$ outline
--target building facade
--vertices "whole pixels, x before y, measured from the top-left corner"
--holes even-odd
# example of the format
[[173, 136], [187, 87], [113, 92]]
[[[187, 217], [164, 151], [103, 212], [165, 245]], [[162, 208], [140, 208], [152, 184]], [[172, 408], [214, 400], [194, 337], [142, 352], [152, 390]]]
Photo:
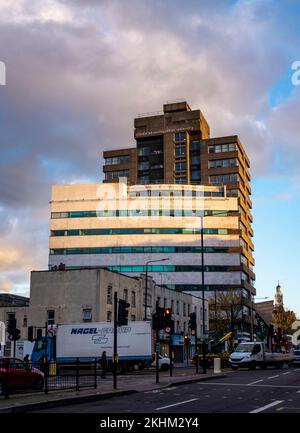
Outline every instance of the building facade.
[[[21, 330], [21, 339], [27, 340], [28, 336], [28, 327], [33, 325], [35, 336], [38, 328], [45, 334], [45, 326], [67, 323], [73, 323], [113, 321], [113, 303], [114, 293], [117, 292], [118, 298], [127, 300], [130, 305], [128, 317], [129, 321], [144, 320], [145, 298], [145, 275], [137, 277], [132, 277], [104, 269], [99, 268], [95, 269], [84, 269], [57, 271], [31, 271], [30, 296], [30, 304], [26, 306], [19, 306], [15, 305], [0, 307], [0, 322], [7, 323], [8, 318], [13, 315], [17, 322], [17, 328]], [[147, 294], [147, 319], [151, 320], [157, 300], [161, 307], [172, 308], [176, 334], [182, 334], [189, 333], [188, 325], [190, 313], [196, 312], [198, 332], [200, 339], [203, 333], [202, 310], [202, 299], [185, 293], [178, 292], [156, 284], [152, 277], [148, 275]], [[208, 303], [206, 299], [204, 303], [205, 313], [205, 329], [208, 330]], [[9, 353], [10, 343], [6, 336], [6, 343]]]
[[207, 296], [213, 296], [217, 291], [238, 290], [243, 303], [243, 315], [250, 320], [251, 310], [251, 296], [254, 292], [254, 274], [248, 268], [244, 262], [242, 234], [239, 225], [238, 199], [234, 197], [227, 197], [226, 187], [191, 185], [166, 184], [129, 186], [125, 182], [86, 185], [54, 185], [52, 189], [50, 233], [49, 269], [53, 269], [63, 263], [66, 269], [77, 269], [85, 267], [102, 267], [136, 277], [147, 272], [159, 284], [179, 292], [186, 292], [200, 297], [202, 293], [202, 265], [201, 254], [202, 250], [201, 231], [203, 227], [203, 251], [204, 289]]
[[[226, 197], [236, 197], [238, 202], [239, 226], [242, 251], [242, 258], [249, 284], [255, 279], [253, 272], [254, 260], [253, 256], [254, 246], [252, 241], [253, 233], [252, 225], [253, 219], [251, 212], [252, 207], [250, 182], [251, 178], [249, 170], [250, 162], [240, 140], [238, 135], [210, 138], [210, 128], [204, 116], [200, 110], [192, 110], [186, 101], [175, 101], [163, 105], [163, 111], [159, 113], [148, 113], [139, 115], [134, 121], [134, 137], [136, 141], [136, 147], [128, 149], [120, 149], [104, 151], [103, 155], [105, 163], [103, 169], [105, 177], [104, 182], [117, 182], [120, 177], [127, 177], [129, 184], [188, 184], [226, 186]], [[253, 287], [248, 290], [254, 291]]]

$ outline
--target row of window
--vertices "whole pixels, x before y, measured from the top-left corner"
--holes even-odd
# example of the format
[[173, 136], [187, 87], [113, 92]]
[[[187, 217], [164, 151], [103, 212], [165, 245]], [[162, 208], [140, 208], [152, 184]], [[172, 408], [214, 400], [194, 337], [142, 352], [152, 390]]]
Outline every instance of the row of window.
[[227, 159], [213, 160], [209, 161], [209, 168], [221, 168], [235, 167], [238, 165], [238, 161], [237, 158], [229, 158], [231, 159]]
[[130, 156], [128, 155], [122, 155], [114, 157], [109, 157], [105, 158], [105, 165], [113, 165], [129, 163], [130, 161]]
[[227, 152], [236, 151], [237, 149], [237, 144], [235, 143], [224, 143], [226, 144], [214, 145], [208, 146], [208, 152], [211, 153], [216, 153]]
[[[202, 272], [202, 266], [194, 265], [151, 265], [147, 267], [147, 271], [150, 272]], [[146, 265], [137, 265], [135, 266], [106, 266], [106, 268], [112, 271], [123, 272], [129, 273], [132, 272], [141, 273], [146, 272]], [[204, 272], [226, 272], [232, 269], [227, 266], [210, 265], [206, 265], [204, 268]]]
[[182, 197], [180, 196], [187, 197], [224, 197], [224, 193], [223, 190], [218, 192], [214, 191], [202, 191], [204, 190], [194, 191], [186, 189], [174, 190], [153, 190], [144, 188], [146, 189], [142, 191], [129, 191], [128, 194], [129, 197], [151, 197], [149, 196], [156, 197]]
[[178, 209], [138, 209], [132, 210], [114, 210], [92, 211], [80, 211], [58, 212], [51, 212], [51, 219], [68, 218], [103, 217], [116, 217], [139, 216], [194, 216], [198, 217], [205, 216], [220, 216], [222, 217], [230, 215], [230, 211], [220, 210], [212, 210]]
[[[223, 291], [222, 292], [234, 290], [241, 293], [242, 298], [249, 298], [249, 292], [243, 288], [240, 288], [234, 289], [231, 287], [224, 286], [220, 285], [204, 285], [203, 291], [208, 291]], [[165, 284], [166, 287], [173, 290], [181, 292], [188, 291], [202, 291], [202, 285], [200, 284]]]
[[235, 174], [228, 174], [211, 176], [209, 177], [210, 179], [210, 184], [220, 184], [232, 182], [237, 182], [239, 181], [239, 177], [238, 174], [234, 173]]
[[120, 178], [121, 177], [128, 177], [129, 175], [129, 170], [120, 170], [116, 171], [110, 171], [105, 173], [105, 180], [116, 180]]
[[[142, 234], [201, 234], [201, 228], [128, 228], [124, 229], [120, 228], [107, 228], [103, 229], [83, 229], [61, 230], [51, 230], [51, 236], [76, 236], [99, 235], [119, 235]], [[231, 229], [211, 228], [203, 228], [203, 234], [220, 235], [234, 234], [237, 232]]]
[[[202, 249], [201, 247], [183, 246], [138, 246], [130, 247], [124, 246], [122, 247], [102, 247], [80, 248], [52, 249], [50, 249], [50, 255], [61, 255], [84, 254], [129, 254], [152, 253], [201, 253]], [[203, 249], [205, 253], [227, 253], [229, 249], [225, 247], [210, 247], [207, 246]]]

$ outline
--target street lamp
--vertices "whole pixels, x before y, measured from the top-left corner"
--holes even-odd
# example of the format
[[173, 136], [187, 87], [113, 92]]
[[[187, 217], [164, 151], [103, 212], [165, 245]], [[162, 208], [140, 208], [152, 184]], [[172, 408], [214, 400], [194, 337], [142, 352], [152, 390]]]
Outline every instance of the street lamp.
[[170, 259], [168, 258], [162, 258], [164, 259], [155, 260], [151, 260], [146, 262], [146, 273], [145, 290], [145, 300], [144, 317], [145, 322], [147, 319], [147, 301], [148, 283], [148, 267], [149, 263], [155, 263], [165, 261]]

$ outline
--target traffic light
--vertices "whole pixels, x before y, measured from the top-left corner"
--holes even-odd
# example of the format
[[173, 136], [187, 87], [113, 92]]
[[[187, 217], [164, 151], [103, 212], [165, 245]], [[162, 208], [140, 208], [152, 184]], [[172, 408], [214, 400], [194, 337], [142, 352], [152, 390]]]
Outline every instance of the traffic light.
[[130, 304], [124, 300], [120, 299], [119, 300], [118, 313], [118, 317], [117, 326], [127, 326], [128, 324], [128, 309], [130, 306]]
[[188, 335], [185, 335], [184, 337], [184, 341], [185, 345], [188, 345], [190, 343], [190, 339]]
[[172, 311], [170, 308], [166, 308], [164, 309], [164, 313], [163, 328], [165, 333], [169, 334], [173, 334], [174, 332], [174, 322], [172, 319]]
[[157, 307], [157, 311], [153, 314], [152, 319], [152, 329], [156, 331], [159, 331], [164, 328], [164, 308], [160, 307]]
[[21, 334], [20, 336], [21, 332], [20, 330], [16, 328], [15, 331], [14, 336], [13, 336], [15, 341], [19, 340], [21, 336]]
[[9, 335], [10, 336], [14, 336], [16, 328], [16, 318], [14, 316], [10, 316], [8, 320], [7, 327], [7, 331]]
[[189, 327], [191, 330], [191, 334], [194, 335], [195, 335], [197, 331], [197, 328], [196, 313], [194, 312], [189, 315], [190, 319], [189, 323]]
[[33, 326], [29, 326], [28, 329], [28, 341], [32, 342], [34, 341], [34, 337], [33, 332], [34, 334], [34, 330]]

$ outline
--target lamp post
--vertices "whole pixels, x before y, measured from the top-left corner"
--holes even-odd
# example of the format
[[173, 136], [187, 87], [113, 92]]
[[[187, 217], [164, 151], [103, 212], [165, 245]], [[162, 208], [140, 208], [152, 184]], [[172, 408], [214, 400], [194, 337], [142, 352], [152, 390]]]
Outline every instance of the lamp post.
[[146, 262], [146, 273], [145, 290], [145, 300], [144, 317], [144, 321], [148, 320], [147, 319], [147, 303], [148, 285], [148, 267], [149, 263], [155, 263], [165, 261], [170, 259], [168, 258], [162, 258], [164, 259], [155, 260], [151, 260]]
[[203, 220], [203, 215], [201, 215], [201, 266], [202, 264], [201, 269], [202, 269], [201, 273], [202, 279], [201, 277], [202, 295], [202, 325], [203, 333], [202, 337], [203, 345], [202, 347], [203, 351], [202, 355], [203, 363], [203, 374], [206, 374], [206, 351], [205, 330], [205, 308], [204, 287], [205, 282], [204, 271], [204, 251]]

